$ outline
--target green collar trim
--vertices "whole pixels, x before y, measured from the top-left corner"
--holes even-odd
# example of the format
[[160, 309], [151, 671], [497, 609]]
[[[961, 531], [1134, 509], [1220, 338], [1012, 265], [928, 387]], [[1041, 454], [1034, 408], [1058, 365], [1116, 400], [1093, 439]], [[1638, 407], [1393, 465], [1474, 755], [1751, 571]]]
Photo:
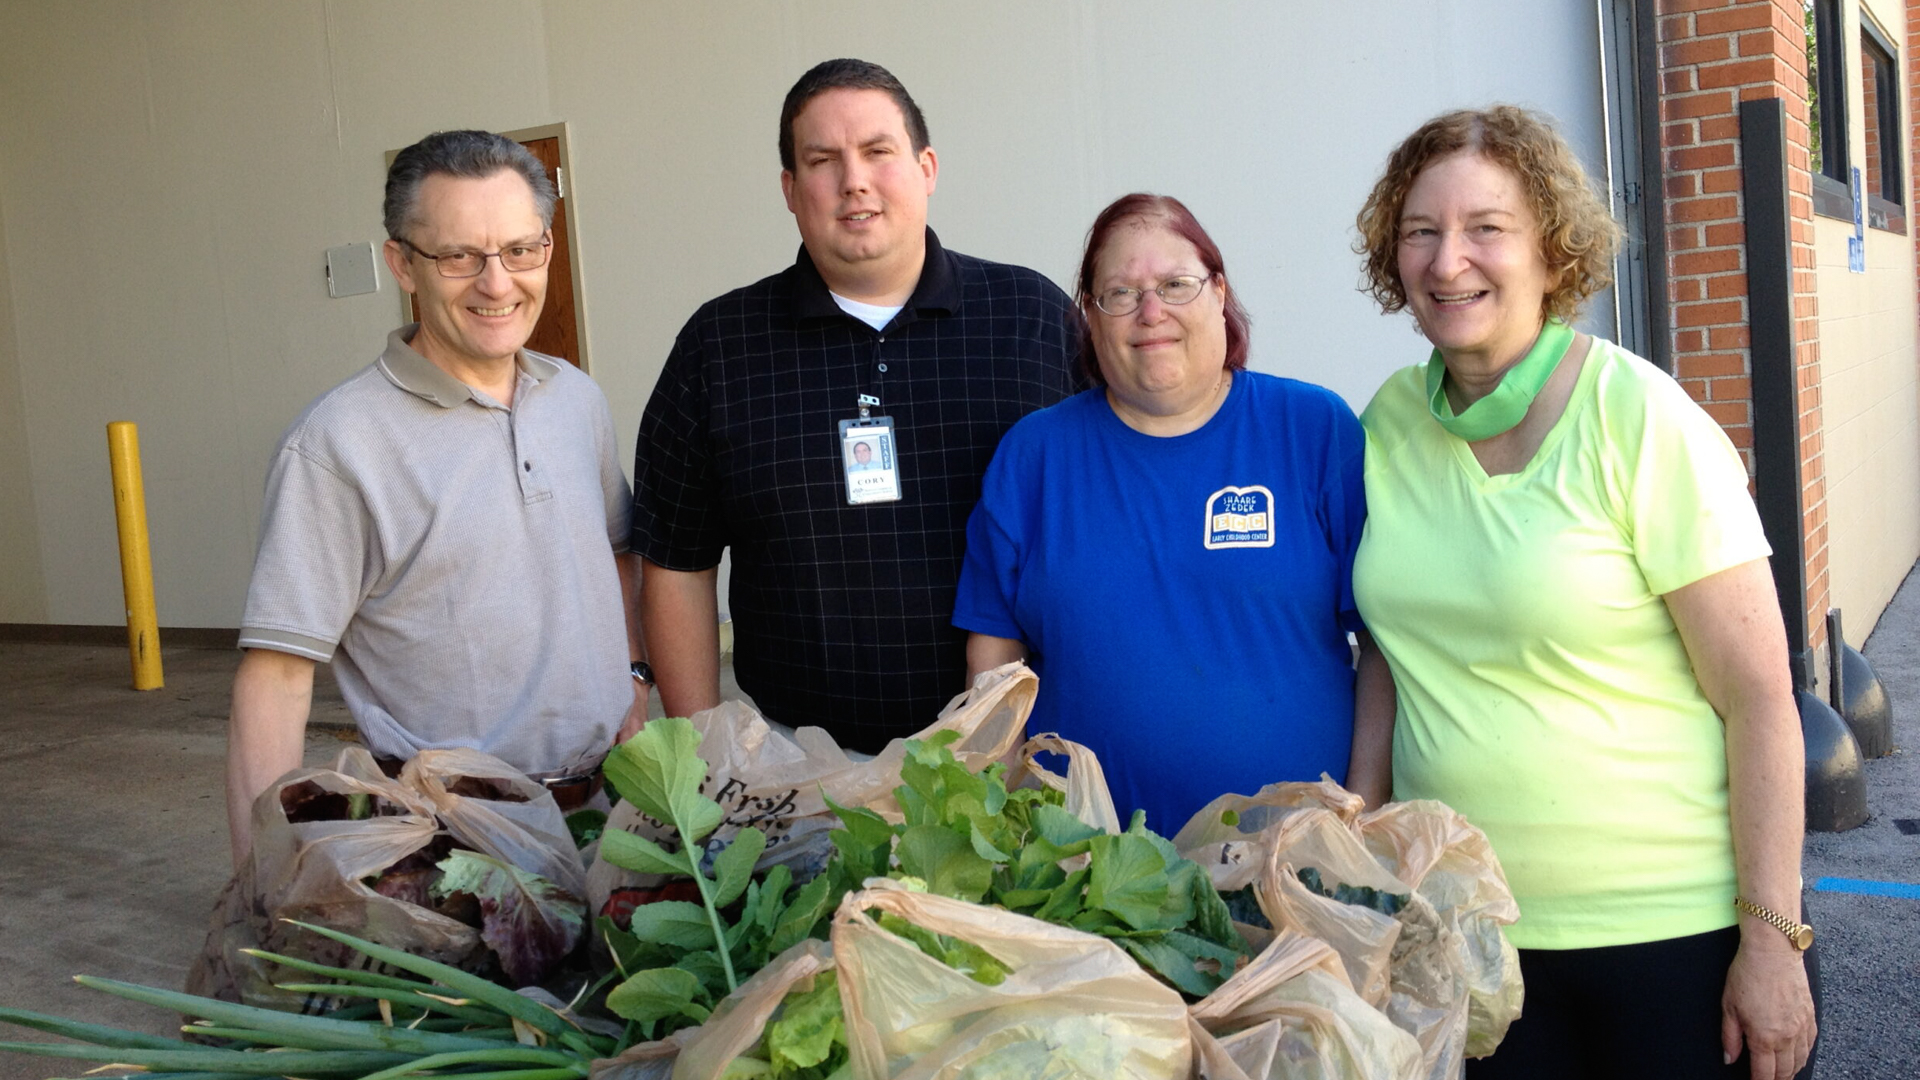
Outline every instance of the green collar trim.
[[1505, 433], [1519, 424], [1573, 342], [1576, 332], [1567, 324], [1557, 319], [1547, 319], [1528, 353], [1506, 371], [1495, 390], [1455, 415], [1443, 389], [1446, 370], [1440, 351], [1436, 347], [1426, 366], [1426, 384], [1429, 408], [1433, 417], [1445, 430], [1467, 442], [1477, 442]]

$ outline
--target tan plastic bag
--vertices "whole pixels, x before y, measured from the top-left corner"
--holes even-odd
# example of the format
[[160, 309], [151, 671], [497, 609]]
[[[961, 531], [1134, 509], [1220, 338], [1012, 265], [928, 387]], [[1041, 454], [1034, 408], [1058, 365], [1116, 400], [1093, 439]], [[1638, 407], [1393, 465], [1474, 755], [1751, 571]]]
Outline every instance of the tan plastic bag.
[[[425, 884], [390, 878], [379, 892], [366, 882], [430, 846], [443, 831], [465, 846], [544, 877], [578, 897], [586, 874], [550, 792], [501, 761], [476, 751], [427, 751], [408, 764], [398, 780], [386, 777], [364, 747], [345, 748], [330, 768], [294, 770], [268, 787], [253, 805], [253, 848], [247, 862], [227, 885], [216, 905], [206, 945], [188, 976], [188, 992], [280, 1010], [319, 1011], [337, 1002], [280, 990], [274, 984], [317, 980], [240, 953], [251, 947], [333, 966], [363, 966], [369, 961], [355, 950], [288, 925], [286, 919], [317, 923], [443, 963], [471, 967], [487, 958], [480, 930], [401, 896], [421, 897]], [[344, 806], [352, 799], [367, 799], [371, 816], [346, 820]], [[289, 820], [318, 806], [320, 820]]]
[[1413, 891], [1375, 861], [1352, 829], [1334, 812], [1320, 807], [1288, 811], [1267, 831], [1268, 864], [1256, 884], [1256, 896], [1262, 910], [1276, 929], [1284, 929], [1326, 941], [1338, 954], [1355, 991], [1370, 1004], [1382, 1008], [1388, 1001], [1391, 951], [1402, 930], [1399, 919], [1321, 896], [1302, 885], [1297, 872], [1308, 867], [1318, 871], [1326, 887], [1342, 884], [1369, 887], [1400, 895]]
[[[473, 749], [424, 750], [405, 764], [398, 781], [428, 801], [443, 828], [460, 844], [542, 877], [584, 901], [586, 894], [586, 868], [559, 808], [548, 789], [492, 756]], [[460, 788], [484, 787], [486, 795], [458, 793]]]
[[[1369, 853], [1355, 829], [1326, 809], [1292, 810], [1272, 831], [1269, 869], [1255, 888], [1261, 907], [1274, 925], [1325, 940], [1340, 956], [1355, 992], [1420, 1041], [1423, 1062], [1421, 1075], [1435, 1080], [1458, 1075], [1464, 1046], [1467, 997], [1461, 976], [1459, 935], [1443, 924], [1431, 902], [1389, 871]], [[1407, 905], [1394, 917], [1319, 895], [1301, 881], [1297, 871], [1310, 867], [1318, 871], [1325, 889], [1345, 884], [1408, 896]]]
[[[1171, 840], [1179, 854], [1207, 868], [1217, 890], [1226, 893], [1251, 886], [1267, 864], [1269, 832], [1285, 811], [1317, 807], [1331, 810], [1346, 824], [1356, 820], [1364, 808], [1364, 798], [1343, 788], [1324, 773], [1318, 782], [1285, 782], [1266, 785], [1252, 796], [1225, 794], [1214, 799], [1188, 821]], [[1238, 820], [1226, 825], [1223, 818], [1230, 813]]]
[[[847, 896], [834, 917], [832, 937], [845, 1011], [852, 1074], [859, 1080], [948, 1080], [1038, 1076], [1100, 1080], [1172, 1080], [1189, 1076], [1192, 1049], [1184, 1000], [1105, 938], [996, 909], [917, 892], [876, 880], [868, 890]], [[916, 945], [882, 928], [868, 911], [892, 913], [921, 928], [977, 945], [1010, 969], [1005, 981], [988, 987], [922, 953]]]
[[1418, 1041], [1352, 992], [1338, 956], [1323, 942], [1284, 931], [1251, 962], [1201, 1002], [1190, 1007], [1197, 1075], [1205, 1080], [1413, 1080], [1422, 1064]]
[[[699, 752], [710, 768], [703, 793], [720, 803], [727, 817], [706, 842], [712, 848], [726, 845], [741, 827], [754, 826], [768, 834], [768, 844], [756, 867], [762, 872], [779, 863], [790, 866], [797, 880], [807, 881], [825, 867], [832, 850], [827, 834], [840, 823], [824, 801], [829, 797], [842, 806], [871, 809], [892, 821], [900, 818], [891, 792], [899, 785], [906, 740], [893, 740], [876, 758], [856, 763], [820, 728], [798, 728], [791, 737], [773, 729], [751, 708], [736, 700], [688, 718], [703, 737]], [[962, 737], [949, 748], [968, 769], [978, 770], [995, 761], [1012, 764], [1037, 692], [1037, 678], [1023, 664], [1013, 663], [981, 674], [971, 689], [953, 699], [932, 725], [913, 736], [921, 739], [943, 730], [958, 731]], [[665, 878], [637, 873], [597, 858], [588, 875], [587, 893], [593, 912], [601, 912], [616, 889], [655, 886]], [[624, 802], [613, 809], [606, 828], [626, 830], [655, 841], [672, 844], [671, 830]]]
[[[1021, 746], [1017, 755], [1017, 765], [1007, 778], [1008, 788], [1041, 786], [1064, 793], [1064, 808], [1085, 824], [1110, 834], [1119, 834], [1123, 829], [1101, 766], [1095, 754], [1084, 745], [1065, 740], [1053, 732], [1034, 736]], [[1053, 773], [1034, 760], [1039, 753], [1056, 754], [1067, 758], [1067, 773], [1063, 776]]]
[[731, 1062], [759, 1042], [770, 1019], [789, 992], [812, 990], [814, 977], [835, 967], [829, 944], [811, 938], [788, 949], [726, 997], [704, 1024], [679, 1031], [665, 1039], [637, 1045], [616, 1058], [594, 1061], [589, 1080], [718, 1080]]
[[1358, 826], [1366, 846], [1379, 862], [1433, 904], [1442, 925], [1457, 936], [1459, 972], [1467, 986], [1465, 1023], [1461, 1043], [1465, 1057], [1480, 1057], [1492, 1053], [1521, 1009], [1524, 993], [1516, 951], [1500, 928], [1516, 921], [1520, 913], [1486, 835], [1445, 804], [1435, 801], [1411, 801], [1391, 804], [1361, 817]]

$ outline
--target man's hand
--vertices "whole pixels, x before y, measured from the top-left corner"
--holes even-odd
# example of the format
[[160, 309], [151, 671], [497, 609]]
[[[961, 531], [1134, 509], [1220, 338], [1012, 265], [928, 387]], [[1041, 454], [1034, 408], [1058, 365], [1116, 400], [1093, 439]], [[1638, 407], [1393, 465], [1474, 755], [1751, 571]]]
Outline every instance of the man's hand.
[[305, 728], [310, 715], [314, 662], [302, 657], [266, 649], [249, 649], [239, 664], [233, 686], [227, 765], [227, 801], [233, 863], [237, 873], [251, 851], [251, 808], [258, 796], [277, 779], [304, 763]]

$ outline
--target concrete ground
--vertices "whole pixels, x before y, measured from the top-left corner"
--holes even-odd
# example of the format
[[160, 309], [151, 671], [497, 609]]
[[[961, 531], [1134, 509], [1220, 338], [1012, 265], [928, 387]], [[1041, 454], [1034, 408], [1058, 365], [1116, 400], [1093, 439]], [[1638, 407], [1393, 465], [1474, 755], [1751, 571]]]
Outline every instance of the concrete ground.
[[1808, 834], [1803, 865], [1809, 923], [1815, 926], [1822, 955], [1825, 1007], [1818, 1074], [1823, 1080], [1920, 1077], [1920, 899], [1856, 894], [1820, 888], [1822, 878], [1839, 878], [1920, 885], [1920, 567], [1909, 576], [1863, 647], [1893, 705], [1893, 754], [1864, 763], [1869, 821], [1847, 832]]
[[[126, 650], [91, 646], [0, 644], [0, 1004], [169, 1035], [174, 1016], [85, 990], [67, 979], [80, 972], [170, 988], [179, 986], [203, 943], [210, 905], [230, 873], [222, 783], [228, 693], [237, 651], [166, 649], [166, 689], [144, 693], [130, 691]], [[1920, 900], [1814, 891], [1809, 894], [1810, 917], [1819, 930], [1827, 987], [1819, 1077], [1826, 1078], [1912, 1078], [1920, 1071]], [[1896, 754], [1866, 764], [1871, 821], [1849, 833], [1809, 836], [1805, 866], [1807, 884], [1831, 877], [1920, 884], [1920, 836], [1901, 832], [1895, 821], [1920, 819], [1920, 607], [1920, 574], [1909, 578], [1864, 649], [1893, 697]], [[352, 735], [332, 680], [322, 673], [307, 748], [308, 763], [328, 761]], [[81, 1075], [86, 1064], [0, 1054], [0, 1080]], [[36, 1037], [0, 1027], [0, 1039]]]

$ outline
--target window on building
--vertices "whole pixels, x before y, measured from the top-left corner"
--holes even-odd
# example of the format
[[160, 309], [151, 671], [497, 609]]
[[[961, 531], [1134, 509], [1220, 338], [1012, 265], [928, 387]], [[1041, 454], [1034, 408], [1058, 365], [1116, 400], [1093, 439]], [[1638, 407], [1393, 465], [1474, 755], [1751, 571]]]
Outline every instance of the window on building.
[[1846, 60], [1839, 0], [1803, 0], [1807, 39], [1809, 144], [1816, 213], [1852, 220], [1852, 204], [1848, 147]]
[[1861, 79], [1863, 95], [1862, 125], [1865, 145], [1864, 184], [1868, 198], [1868, 225], [1905, 232], [1902, 209], [1905, 203], [1901, 129], [1900, 84], [1896, 47], [1869, 19], [1861, 19]]

